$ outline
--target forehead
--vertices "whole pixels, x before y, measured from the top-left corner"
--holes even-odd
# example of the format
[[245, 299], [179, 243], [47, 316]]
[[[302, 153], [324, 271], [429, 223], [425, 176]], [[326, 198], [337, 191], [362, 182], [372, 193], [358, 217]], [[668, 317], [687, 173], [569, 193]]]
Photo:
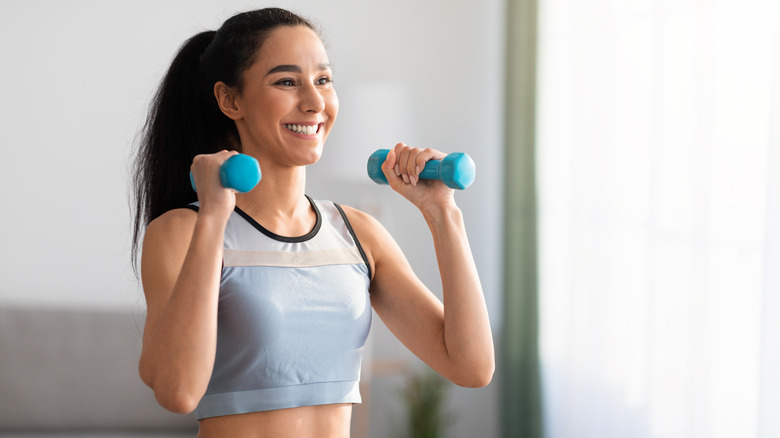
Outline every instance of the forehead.
[[286, 64], [303, 66], [327, 64], [328, 60], [326, 51], [322, 42], [315, 32], [304, 26], [290, 27], [286, 26], [275, 29], [271, 32], [263, 43], [257, 54], [253, 67], [272, 68], [276, 66]]

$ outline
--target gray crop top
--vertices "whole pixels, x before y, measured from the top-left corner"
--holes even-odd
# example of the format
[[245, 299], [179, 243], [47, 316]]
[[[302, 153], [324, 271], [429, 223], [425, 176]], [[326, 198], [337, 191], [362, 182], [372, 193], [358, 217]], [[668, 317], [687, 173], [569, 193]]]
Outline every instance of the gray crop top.
[[358, 387], [362, 357], [372, 315], [368, 290], [371, 273], [366, 257], [341, 208], [330, 201], [316, 201], [309, 199], [317, 215], [316, 225], [308, 234], [295, 238], [274, 235], [237, 207], [229, 220], [225, 233], [223, 265], [219, 298], [216, 360], [208, 388], [197, 409], [197, 419], [218, 416], [335, 403], [361, 403]]

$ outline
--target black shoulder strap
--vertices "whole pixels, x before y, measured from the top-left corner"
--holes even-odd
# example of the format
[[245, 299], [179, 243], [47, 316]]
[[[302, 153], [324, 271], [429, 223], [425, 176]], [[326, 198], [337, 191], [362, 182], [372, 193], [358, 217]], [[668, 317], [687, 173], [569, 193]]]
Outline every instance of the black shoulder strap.
[[336, 207], [341, 215], [350, 234], [355, 242], [360, 254], [364, 261], [368, 270], [369, 279], [373, 279], [373, 274], [367, 257], [365, 252], [362, 247], [345, 213], [339, 204], [334, 202], [335, 207]]

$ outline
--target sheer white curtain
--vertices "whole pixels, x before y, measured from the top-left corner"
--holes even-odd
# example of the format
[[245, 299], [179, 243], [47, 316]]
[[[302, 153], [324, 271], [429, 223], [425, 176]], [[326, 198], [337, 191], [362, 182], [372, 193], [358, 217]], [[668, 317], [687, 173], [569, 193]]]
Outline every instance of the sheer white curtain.
[[780, 7], [775, 0], [667, 1], [541, 0], [539, 23], [538, 150], [540, 299], [540, 338], [546, 431], [549, 438], [736, 437], [780, 437], [780, 183]]

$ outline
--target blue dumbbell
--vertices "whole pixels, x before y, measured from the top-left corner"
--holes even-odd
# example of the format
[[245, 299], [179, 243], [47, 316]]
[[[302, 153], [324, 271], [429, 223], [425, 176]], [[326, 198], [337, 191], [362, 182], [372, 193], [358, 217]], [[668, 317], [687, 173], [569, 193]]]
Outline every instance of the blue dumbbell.
[[[441, 160], [429, 160], [420, 174], [420, 179], [435, 179], [440, 180], [449, 187], [455, 189], [464, 189], [468, 187], [473, 183], [475, 176], [475, 165], [472, 159], [466, 153], [451, 153]], [[375, 152], [368, 158], [367, 169], [369, 177], [375, 182], [379, 184], [389, 184], [382, 170], [381, 166], [386, 159], [389, 149], [380, 149]]]
[[[258, 161], [253, 157], [243, 154], [239, 154], [229, 157], [220, 167], [220, 177], [223, 187], [232, 189], [242, 193], [250, 192], [261, 180], [261, 171]], [[193, 190], [197, 191], [193, 175], [190, 171], [190, 180]]]

